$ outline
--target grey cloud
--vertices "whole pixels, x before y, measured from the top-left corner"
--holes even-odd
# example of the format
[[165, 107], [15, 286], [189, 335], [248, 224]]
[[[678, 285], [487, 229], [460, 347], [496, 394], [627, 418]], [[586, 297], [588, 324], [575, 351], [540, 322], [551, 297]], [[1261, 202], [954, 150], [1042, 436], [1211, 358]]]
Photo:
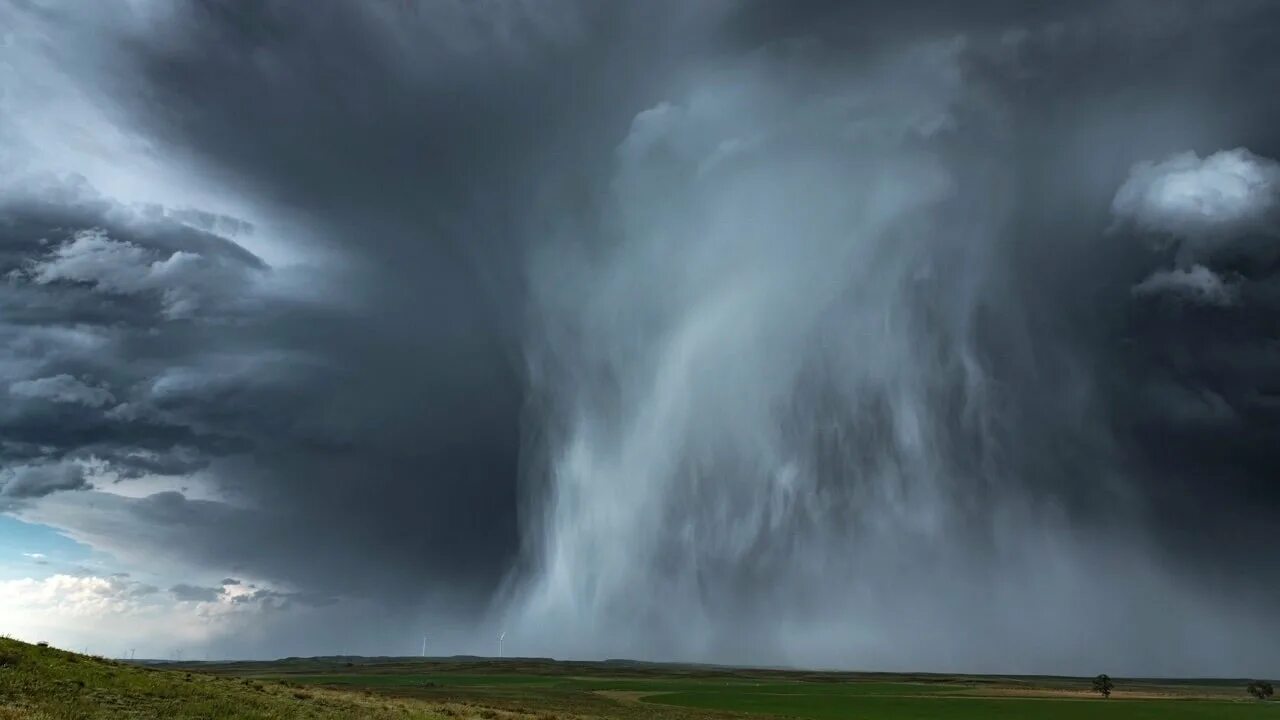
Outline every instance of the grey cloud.
[[204, 587], [185, 584], [177, 584], [168, 589], [176, 600], [184, 602], [215, 602], [222, 596], [223, 592], [222, 588]]
[[295, 604], [310, 607], [328, 607], [337, 603], [338, 599], [332, 596], [314, 593], [284, 592], [262, 588], [258, 588], [251, 593], [233, 596], [232, 602], [238, 604], [251, 604], [256, 605], [266, 610], [286, 610]]
[[1182, 386], [1168, 380], [1156, 378], [1149, 381], [1146, 386], [1150, 396], [1150, 406], [1159, 416], [1160, 421], [1175, 426], [1185, 427], [1233, 425], [1241, 420], [1241, 416], [1222, 395], [1208, 388]]
[[9, 394], [22, 397], [46, 399], [55, 402], [79, 403], [91, 407], [98, 407], [114, 401], [114, 397], [107, 388], [92, 386], [68, 374], [60, 374], [54, 376], [14, 382], [9, 387]]
[[128, 574], [111, 574], [106, 577], [116, 597], [133, 598], [138, 598], [150, 596], [159, 593], [160, 589], [152, 585], [129, 579]]
[[1229, 306], [1237, 302], [1238, 289], [1208, 268], [1197, 264], [1185, 269], [1157, 270], [1141, 282], [1133, 287], [1133, 293], [1138, 296], [1165, 296], [1193, 303], [1218, 306]]
[[125, 480], [146, 475], [185, 476], [207, 467], [211, 461], [208, 446], [200, 448], [177, 444], [165, 450], [159, 450], [126, 446], [96, 445], [81, 452], [96, 460], [104, 462], [118, 475]]
[[5, 468], [0, 472], [0, 496], [15, 499], [30, 499], [39, 498], [59, 491], [82, 490], [91, 486], [85, 476], [84, 468], [79, 464], [67, 462], [51, 462], [49, 463], [16, 465]]

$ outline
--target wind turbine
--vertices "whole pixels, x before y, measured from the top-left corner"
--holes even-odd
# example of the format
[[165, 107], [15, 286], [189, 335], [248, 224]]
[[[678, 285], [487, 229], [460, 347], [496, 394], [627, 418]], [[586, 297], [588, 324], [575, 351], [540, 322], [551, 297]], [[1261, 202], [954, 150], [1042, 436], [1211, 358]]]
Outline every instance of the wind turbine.
[[423, 636], [422, 652], [421, 654], [424, 659], [426, 656], [427, 639], [427, 635], [425, 633]]
[[504, 658], [503, 648], [505, 637], [505, 630], [499, 634], [497, 639], [499, 644], [499, 658]]

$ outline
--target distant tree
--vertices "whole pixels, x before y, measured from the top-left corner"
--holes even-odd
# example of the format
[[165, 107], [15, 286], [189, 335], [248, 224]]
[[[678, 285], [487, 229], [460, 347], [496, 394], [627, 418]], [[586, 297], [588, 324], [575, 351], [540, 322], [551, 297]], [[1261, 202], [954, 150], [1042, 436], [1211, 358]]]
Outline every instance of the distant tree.
[[1114, 688], [1114, 683], [1108, 675], [1104, 674], [1100, 674], [1093, 679], [1092, 686], [1094, 691], [1104, 696], [1104, 698], [1109, 698], [1111, 692]]
[[1252, 681], [1247, 687], [1247, 692], [1251, 695], [1260, 700], [1267, 700], [1272, 696], [1274, 691], [1271, 683], [1264, 681]]

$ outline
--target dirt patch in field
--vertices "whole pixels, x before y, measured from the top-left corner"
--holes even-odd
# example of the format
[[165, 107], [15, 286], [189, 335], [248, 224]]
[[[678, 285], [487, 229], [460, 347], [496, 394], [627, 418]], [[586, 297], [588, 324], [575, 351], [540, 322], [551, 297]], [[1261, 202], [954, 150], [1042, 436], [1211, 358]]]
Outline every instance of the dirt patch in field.
[[667, 694], [670, 694], [675, 691], [660, 691], [644, 690], [640, 691], [626, 690], [597, 690], [592, 693], [598, 695], [615, 700], [625, 702], [639, 702], [646, 698]]

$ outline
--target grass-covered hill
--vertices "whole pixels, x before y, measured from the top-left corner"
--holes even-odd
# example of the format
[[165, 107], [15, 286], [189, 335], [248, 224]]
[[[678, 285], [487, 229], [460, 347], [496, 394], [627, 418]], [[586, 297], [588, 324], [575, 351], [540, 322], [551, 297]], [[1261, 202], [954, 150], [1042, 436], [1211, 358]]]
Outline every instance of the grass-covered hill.
[[453, 708], [360, 693], [298, 687], [279, 682], [266, 682], [142, 667], [0, 638], [0, 720], [75, 720], [164, 718], [168, 720], [212, 720], [271, 719], [348, 720], [355, 718], [410, 720], [460, 714]]

